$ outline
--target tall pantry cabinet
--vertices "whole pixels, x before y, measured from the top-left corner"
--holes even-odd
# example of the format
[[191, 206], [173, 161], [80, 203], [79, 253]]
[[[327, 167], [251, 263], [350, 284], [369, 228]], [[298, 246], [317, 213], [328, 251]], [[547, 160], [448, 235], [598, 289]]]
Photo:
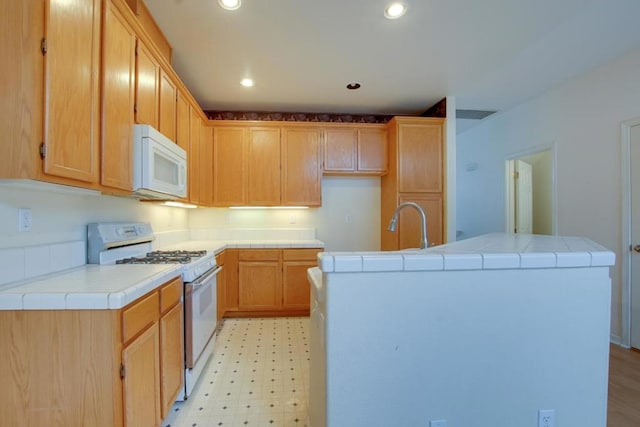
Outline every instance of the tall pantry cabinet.
[[387, 227], [395, 209], [400, 204], [406, 202], [414, 202], [422, 207], [427, 217], [427, 237], [430, 246], [442, 244], [445, 236], [444, 209], [445, 188], [444, 181], [444, 118], [394, 117], [388, 124], [389, 173], [381, 178], [381, 250], [395, 250], [409, 248], [416, 248], [420, 246], [421, 229], [420, 214], [411, 208], [406, 208], [401, 211], [396, 232], [387, 231]]

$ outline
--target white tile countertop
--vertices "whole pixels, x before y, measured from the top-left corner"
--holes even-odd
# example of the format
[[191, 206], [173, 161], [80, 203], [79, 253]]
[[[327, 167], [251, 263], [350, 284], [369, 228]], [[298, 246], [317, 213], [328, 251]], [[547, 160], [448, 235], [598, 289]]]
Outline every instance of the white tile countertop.
[[615, 254], [606, 248], [586, 238], [516, 234], [494, 233], [430, 248], [426, 250], [415, 249], [381, 252], [324, 252], [319, 255], [319, 268], [326, 273], [410, 271], [508, 269], [585, 267], [611, 266], [615, 264]]
[[[148, 264], [102, 265], [86, 264], [65, 270], [13, 282], [0, 286], [0, 310], [117, 309], [121, 308], [173, 278], [179, 276], [182, 268], [181, 264]], [[164, 246], [158, 249], [189, 250], [206, 250], [211, 253], [218, 253], [228, 248], [324, 248], [324, 242], [315, 239], [295, 240], [243, 240], [191, 240]]]
[[175, 277], [180, 276], [181, 264], [131, 264], [129, 265], [87, 265], [65, 272], [49, 275], [0, 290], [0, 310], [6, 310], [107, 309], [119, 309]]

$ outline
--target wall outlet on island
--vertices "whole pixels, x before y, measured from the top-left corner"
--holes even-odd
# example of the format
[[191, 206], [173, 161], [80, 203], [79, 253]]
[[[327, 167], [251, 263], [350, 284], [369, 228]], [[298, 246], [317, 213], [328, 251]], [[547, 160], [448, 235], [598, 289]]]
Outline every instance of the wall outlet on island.
[[447, 427], [447, 420], [443, 419], [439, 419], [441, 420], [431, 420], [429, 423], [429, 427]]
[[555, 427], [555, 412], [552, 408], [547, 410], [538, 410], [538, 427]]

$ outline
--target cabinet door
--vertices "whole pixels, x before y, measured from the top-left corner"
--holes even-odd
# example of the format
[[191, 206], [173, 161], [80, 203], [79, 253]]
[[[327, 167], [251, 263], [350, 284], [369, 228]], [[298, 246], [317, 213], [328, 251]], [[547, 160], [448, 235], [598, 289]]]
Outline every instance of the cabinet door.
[[209, 127], [201, 121], [200, 132], [200, 154], [199, 159], [200, 165], [199, 169], [200, 189], [200, 204], [204, 206], [211, 206], [213, 202], [213, 137], [212, 128]]
[[200, 204], [200, 154], [200, 135], [201, 119], [193, 106], [190, 106], [190, 138], [188, 162], [188, 195], [190, 203]]
[[213, 179], [214, 187], [213, 191], [214, 201], [214, 206], [224, 206], [245, 205], [247, 202], [247, 179], [245, 158], [247, 151], [246, 129], [233, 127], [215, 127], [213, 132], [214, 138], [214, 151], [213, 155], [214, 167], [214, 175]]
[[[441, 193], [433, 193], [431, 194], [415, 194], [409, 195], [401, 194], [399, 198], [399, 203], [404, 203], [409, 201], [414, 202], [421, 206], [425, 212], [427, 220], [427, 238], [429, 246], [439, 245], [443, 243], [443, 206]], [[419, 248], [421, 241], [421, 219], [419, 213], [414, 209], [409, 207], [402, 210], [399, 219], [397, 233], [398, 233], [399, 245], [398, 249], [415, 248]]]
[[160, 73], [160, 86], [159, 109], [159, 131], [173, 141], [176, 142], [176, 111], [177, 93], [176, 86], [169, 76], [161, 68]]
[[160, 392], [160, 362], [159, 339], [159, 329], [157, 321], [122, 351], [122, 358], [124, 367], [123, 392], [125, 426], [132, 427], [150, 427], [159, 425], [161, 421]]
[[135, 111], [136, 123], [143, 124], [148, 124], [157, 129], [158, 125], [159, 91], [159, 87], [160, 65], [142, 41], [138, 39], [136, 53], [136, 106]]
[[[44, 160], [44, 173], [90, 183], [97, 183], [99, 166], [98, 140], [99, 128], [99, 88], [100, 20], [100, 0], [70, 0], [65, 2], [49, 1], [45, 2], [45, 20], [47, 52], [44, 58], [45, 81], [44, 112], [44, 142], [46, 146], [46, 156]], [[5, 62], [11, 58], [4, 58]]]
[[324, 129], [324, 165], [323, 172], [354, 172], [356, 169], [356, 143], [358, 135], [356, 129], [338, 128], [334, 129]]
[[177, 114], [176, 129], [176, 143], [188, 153], [189, 153], [190, 118], [190, 107], [186, 96], [181, 93], [183, 92], [178, 92], [177, 97], [176, 116]]
[[442, 154], [443, 136], [441, 123], [431, 124], [399, 123], [398, 139], [399, 185], [399, 192], [442, 192]]
[[239, 310], [252, 310], [254, 311], [279, 309], [281, 305], [281, 270], [279, 262], [263, 262], [257, 261], [253, 262], [239, 261]]
[[102, 185], [125, 190], [132, 190], [133, 156], [133, 135], [135, 92], [135, 35], [118, 10], [111, 1], [107, 1], [105, 5], [103, 25], [102, 68], [102, 168], [101, 181]]
[[310, 284], [307, 277], [307, 269], [317, 266], [317, 263], [312, 261], [285, 261], [283, 264], [283, 308], [288, 309], [301, 309], [308, 310], [310, 306]]
[[184, 374], [183, 341], [183, 304], [179, 303], [169, 311], [160, 319], [161, 379], [161, 398], [162, 402], [161, 413], [163, 420], [167, 415], [169, 410], [175, 401], [179, 393], [182, 389]]
[[387, 148], [387, 134], [385, 129], [358, 129], [357, 164], [357, 171], [367, 173], [378, 173], [382, 174], [387, 172], [387, 163], [388, 159]]
[[276, 128], [251, 128], [249, 131], [247, 165], [248, 179], [248, 204], [258, 206], [276, 206], [280, 204], [281, 200], [281, 190], [280, 186], [281, 180], [281, 154], [280, 129]]
[[237, 311], [239, 302], [239, 281], [238, 277], [239, 273], [239, 259], [238, 261], [239, 251], [236, 249], [227, 249], [225, 252], [224, 262], [225, 268], [224, 278], [225, 286], [225, 305], [226, 311]]
[[282, 151], [282, 205], [295, 206], [321, 206], [321, 148], [320, 144], [321, 138], [321, 131], [317, 129], [293, 128], [283, 128]]

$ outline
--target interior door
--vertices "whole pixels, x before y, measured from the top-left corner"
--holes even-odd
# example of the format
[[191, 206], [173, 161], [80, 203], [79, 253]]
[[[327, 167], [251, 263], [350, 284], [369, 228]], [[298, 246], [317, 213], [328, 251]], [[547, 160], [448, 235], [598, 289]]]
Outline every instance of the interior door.
[[633, 166], [640, 164], [640, 124], [630, 128], [630, 145], [631, 183], [630, 187], [631, 191], [631, 240], [633, 248], [631, 259], [631, 346], [640, 350], [640, 246], [640, 209], [640, 170]]
[[532, 218], [533, 204], [532, 166], [521, 160], [515, 160], [516, 184], [516, 229], [517, 233], [531, 234], [533, 229], [533, 222]]

